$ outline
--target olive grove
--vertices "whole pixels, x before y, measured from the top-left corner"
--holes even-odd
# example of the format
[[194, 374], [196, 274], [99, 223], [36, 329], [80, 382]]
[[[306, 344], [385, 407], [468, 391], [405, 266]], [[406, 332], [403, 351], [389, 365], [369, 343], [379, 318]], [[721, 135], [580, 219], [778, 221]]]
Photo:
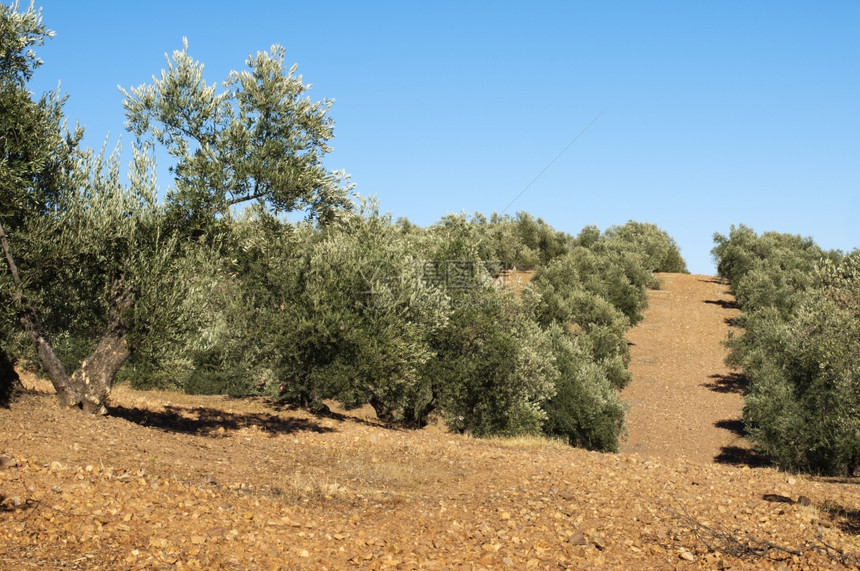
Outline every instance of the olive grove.
[[[509, 215], [451, 214], [424, 228], [380, 211], [377, 201], [356, 196], [345, 172], [325, 167], [334, 131], [330, 100], [314, 101], [280, 45], [248, 57], [243, 70], [231, 72], [221, 83], [206, 83], [202, 64], [191, 57], [187, 43], [167, 58], [166, 68], [148, 84], [122, 90], [133, 153], [124, 178], [120, 147], [95, 151], [82, 147], [82, 129], [68, 129], [59, 92], [33, 98], [26, 85], [40, 64], [33, 50], [51, 35], [35, 8], [19, 11], [17, 5], [3, 6], [0, 43], [0, 107], [0, 235], [5, 263], [0, 275], [0, 398], [9, 401], [15, 386], [15, 365], [31, 367], [52, 380], [62, 405], [94, 413], [108, 412], [112, 384], [127, 381], [137, 388], [268, 397], [324, 415], [333, 400], [347, 407], [371, 405], [380, 421], [403, 426], [422, 426], [440, 417], [451, 430], [478, 435], [543, 434], [591, 449], [614, 451], [624, 434], [624, 407], [617, 392], [630, 381], [625, 332], [643, 318], [647, 288], [658, 287], [654, 271], [687, 271], [675, 241], [655, 225], [631, 222], [602, 231], [590, 226], [574, 237], [525, 212]], [[171, 157], [172, 185], [164, 192], [156, 184], [154, 157], [161, 149]], [[506, 277], [526, 269], [532, 278], [528, 285], [506, 284]]]

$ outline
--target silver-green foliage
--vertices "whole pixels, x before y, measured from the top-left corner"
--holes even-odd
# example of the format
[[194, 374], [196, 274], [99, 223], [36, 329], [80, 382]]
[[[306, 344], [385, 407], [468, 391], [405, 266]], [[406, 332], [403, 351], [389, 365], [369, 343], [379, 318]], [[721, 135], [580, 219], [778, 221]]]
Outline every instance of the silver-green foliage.
[[[36, 99], [28, 88], [28, 83], [42, 63], [35, 50], [54, 34], [43, 24], [41, 12], [31, 5], [22, 11], [18, 2], [0, 5], [0, 223], [12, 255], [16, 256], [24, 285], [33, 283], [27, 268], [27, 260], [19, 254], [26, 225], [31, 218], [54, 209], [72, 161], [82, 131], [67, 132], [64, 127], [63, 108], [64, 98], [57, 92], [47, 93]], [[15, 285], [4, 255], [0, 277], [0, 325], [3, 341], [14, 355], [26, 343], [17, 321], [17, 311], [13, 302], [15, 295], [23, 294], [22, 287]]]
[[541, 432], [546, 416], [544, 405], [555, 393], [555, 385], [558, 375], [549, 335], [538, 325], [534, 317], [536, 299], [529, 292], [520, 298], [511, 291], [500, 290], [489, 283], [458, 293], [448, 324], [433, 340], [434, 358], [427, 364], [425, 375], [433, 385], [438, 396], [438, 405], [444, 412], [446, 422], [450, 428], [478, 436], [498, 435], [537, 434]]
[[758, 236], [753, 229], [743, 225], [732, 226], [728, 235], [714, 234], [715, 245], [712, 252], [718, 263], [717, 269], [720, 276], [730, 280], [731, 287], [739, 305], [747, 314], [762, 308], [775, 308], [785, 317], [794, 309], [797, 295], [812, 285], [814, 270], [822, 259], [838, 259], [839, 253], [823, 251], [811, 238], [775, 232], [766, 232]]
[[[572, 328], [572, 332], [579, 340], [580, 347], [588, 350], [593, 361], [604, 366], [608, 377], [617, 388], [623, 388], [631, 379], [626, 367], [629, 360], [629, 349], [624, 335], [630, 326], [630, 318], [606, 295], [609, 290], [622, 291], [640, 291], [626, 279], [618, 266], [613, 266], [604, 258], [604, 264], [600, 264], [592, 251], [578, 246], [567, 255], [555, 259], [547, 266], [538, 270], [533, 278], [534, 288], [540, 295], [538, 318], [545, 327], [555, 324]], [[639, 306], [634, 306], [635, 312], [639, 314]], [[644, 287], [640, 292], [644, 299]]]
[[12, 233], [25, 217], [50, 208], [62, 184], [64, 171], [81, 135], [81, 131], [77, 129], [70, 133], [65, 130], [62, 106], [65, 100], [58, 91], [48, 92], [35, 100], [27, 85], [42, 62], [35, 50], [55, 34], [43, 24], [41, 12], [31, 5], [21, 12], [18, 1], [8, 4], [0, 4], [0, 216], [8, 232]]
[[786, 469], [841, 475], [852, 474], [860, 468], [860, 255], [854, 254], [837, 263], [825, 260], [814, 274], [815, 284], [799, 296], [796, 310], [785, 322], [775, 316], [770, 322], [755, 319], [750, 332], [768, 341], [755, 355], [745, 355], [744, 364], [749, 364], [750, 390], [746, 400], [745, 415], [751, 434], [765, 453]]
[[124, 318], [129, 327], [128, 345], [152, 357], [179, 340], [194, 327], [197, 306], [204, 303], [215, 283], [209, 261], [212, 257], [203, 253], [204, 246], [181, 242], [177, 234], [164, 226], [164, 207], [158, 203], [153, 160], [150, 149], [135, 147], [129, 175], [130, 185], [122, 182], [118, 147], [111, 155], [87, 150], [80, 152], [68, 177], [68, 184], [52, 212], [30, 218], [22, 234], [19, 249], [29, 281], [31, 298], [42, 310], [43, 320], [55, 336], [60, 346], [72, 344], [65, 360], [69, 366], [76, 366], [100, 338], [108, 310], [108, 295], [114, 282], [121, 281], [126, 290], [133, 292], [135, 301]]
[[[217, 314], [216, 306], [230, 308], [236, 301], [237, 279], [221, 256], [234, 205], [252, 200], [276, 213], [302, 209], [321, 221], [333, 221], [341, 210], [349, 210], [347, 177], [322, 166], [334, 124], [327, 115], [331, 101], [311, 101], [301, 77], [284, 65], [284, 50], [277, 46], [249, 58], [247, 70], [230, 73], [221, 90], [203, 81], [201, 64], [188, 57], [187, 46], [168, 61], [168, 68], [152, 85], [125, 91], [128, 127], [138, 138], [128, 184], [121, 182], [118, 154], [77, 149], [83, 130], [66, 131], [62, 111], [63, 98], [53, 92], [34, 102], [25, 86], [40, 63], [32, 49], [50, 35], [33, 7], [19, 14], [17, 3], [0, 11], [0, 217], [11, 246], [3, 249], [19, 258], [21, 278], [0, 274], [0, 299], [15, 298], [18, 311], [27, 310], [26, 329], [34, 346], [47, 347], [46, 336], [64, 348], [66, 366], [75, 366], [89, 356], [71, 378], [91, 379], [97, 373], [108, 390], [92, 396], [92, 410], [100, 410], [117, 368], [131, 355], [131, 366], [151, 371], [175, 364], [180, 375], [212, 363], [212, 348], [230, 346], [243, 334], [207, 319]], [[153, 143], [163, 145], [174, 158], [175, 186], [160, 203], [154, 179]], [[68, 384], [68, 377], [56, 357], [50, 375], [60, 384]], [[14, 314], [5, 306], [0, 327], [14, 332]], [[74, 391], [68, 391], [68, 404], [74, 404]], [[221, 360], [236, 364], [231, 354]]]
[[605, 241], [621, 249], [634, 252], [639, 255], [643, 268], [648, 272], [688, 273], [686, 264], [674, 239], [654, 224], [630, 221], [623, 225], [613, 226], [606, 230], [604, 237]]
[[207, 83], [203, 76], [203, 64], [190, 57], [186, 41], [183, 49], [175, 51], [159, 77], [153, 77], [152, 84], [124, 90], [127, 126], [137, 137], [148, 137], [165, 147], [175, 160], [176, 187], [167, 197], [175, 223], [196, 231], [208, 227], [216, 214], [226, 214], [232, 205], [259, 199], [279, 213], [308, 208], [319, 219], [329, 220], [341, 209], [349, 207], [347, 177], [343, 172], [326, 170], [322, 159], [331, 150], [327, 142], [333, 137], [333, 121], [328, 115], [332, 100], [313, 101], [306, 95], [310, 85], [304, 83], [295, 66], [286, 67], [284, 48], [276, 45], [247, 59], [247, 69], [231, 72], [221, 86]]
[[742, 226], [732, 229], [729, 237], [717, 235], [715, 251], [721, 273], [731, 278], [742, 312], [740, 321], [745, 331], [730, 341], [730, 363], [743, 370], [749, 385], [745, 400], [744, 418], [747, 429], [757, 448], [783, 469], [837, 475], [851, 474], [860, 469], [860, 325], [860, 256], [857, 252], [844, 256], [837, 252], [823, 252], [811, 239], [769, 232], [758, 237], [751, 229]]
[[328, 335], [327, 343], [337, 346], [337, 352], [321, 373], [337, 380], [341, 395], [359, 402], [370, 402], [380, 417], [388, 420], [423, 421], [422, 412], [432, 398], [420, 373], [421, 366], [431, 357], [428, 341], [448, 320], [448, 298], [442, 290], [422, 279], [422, 267], [395, 229], [388, 215], [380, 215], [372, 205], [357, 214], [349, 216], [326, 230], [309, 261], [305, 294], [307, 304], [315, 309], [315, 326], [324, 328]]
[[423, 423], [433, 398], [419, 371], [430, 356], [428, 341], [447, 321], [449, 303], [444, 291], [423, 279], [421, 261], [414, 256], [406, 235], [371, 202], [364, 202], [355, 213], [346, 213], [322, 229], [305, 222], [293, 226], [259, 210], [232, 223], [232, 257], [235, 279], [218, 297], [222, 325], [208, 333], [213, 342], [201, 355], [243, 355], [232, 365], [243, 364], [249, 377], [268, 379], [261, 389], [271, 390], [287, 401], [314, 408], [321, 407], [323, 399], [338, 399], [348, 405], [372, 404], [382, 419], [406, 423]]
[[594, 450], [617, 452], [620, 440], [624, 433], [624, 421], [626, 410], [611, 378], [618, 373], [605, 361], [594, 361], [587, 336], [573, 336], [558, 324], [552, 324], [548, 330], [552, 341], [558, 375], [556, 382], [556, 393], [544, 406], [547, 418], [542, 429], [546, 434], [564, 439], [570, 444]]

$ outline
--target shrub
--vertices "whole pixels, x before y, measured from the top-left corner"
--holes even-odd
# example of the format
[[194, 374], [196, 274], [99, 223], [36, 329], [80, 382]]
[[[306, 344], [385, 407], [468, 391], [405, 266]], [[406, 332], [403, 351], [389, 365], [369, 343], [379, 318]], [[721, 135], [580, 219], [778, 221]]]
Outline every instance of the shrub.
[[714, 253], [718, 260], [721, 273], [731, 278], [742, 312], [743, 334], [730, 340], [729, 364], [741, 368], [749, 381], [748, 393], [745, 397], [744, 422], [757, 448], [786, 470], [837, 475], [853, 474], [860, 466], [860, 340], [860, 252], [844, 257], [835, 252], [823, 252], [812, 240], [778, 233], [767, 233], [759, 236], [744, 226], [733, 228], [729, 238], [716, 235]]
[[425, 375], [432, 380], [448, 425], [453, 430], [470, 433], [476, 436], [538, 434], [545, 418], [543, 405], [554, 393], [557, 374], [549, 338], [533, 319], [533, 305], [529, 299], [519, 299], [511, 292], [489, 287], [471, 290], [459, 298], [447, 325], [432, 342], [435, 356], [427, 365]]
[[[138, 384], [179, 387], [188, 392], [275, 395], [287, 402], [323, 412], [325, 399], [335, 399], [349, 407], [370, 403], [380, 419], [401, 425], [420, 426], [437, 410], [451, 429], [479, 436], [548, 434], [593, 450], [617, 450], [625, 413], [616, 391], [629, 383], [629, 350], [624, 336], [633, 319], [640, 319], [650, 272], [641, 254], [619, 237], [576, 241], [526, 214], [511, 218], [451, 215], [426, 229], [380, 214], [373, 202], [363, 202], [355, 212], [345, 213], [326, 227], [287, 223], [258, 208], [220, 222], [218, 240], [207, 237], [214, 261], [194, 282], [212, 284], [206, 299], [193, 298], [187, 334], [171, 351], [151, 351], [147, 362], [133, 361], [127, 369]], [[538, 266], [533, 283], [518, 293], [500, 287], [492, 280], [499, 269], [497, 254], [503, 245], [512, 245], [514, 259], [532, 256]]]
[[758, 342], [751, 351], [748, 341], [741, 354], [751, 380], [745, 408], [745, 419], [759, 448], [785, 469], [837, 475], [853, 474], [860, 466], [860, 350], [860, 264], [856, 256], [847, 258], [840, 264], [824, 263], [816, 275], [816, 285], [800, 296], [796, 312], [786, 321], [771, 309], [768, 320], [761, 314], [751, 321], [749, 330]]
[[494, 240], [496, 256], [506, 267], [527, 270], [544, 265], [567, 252], [572, 241], [571, 237], [565, 233], [555, 230], [541, 218], [536, 218], [525, 212], [519, 212], [513, 217], [494, 214], [491, 218], [490, 232]]
[[553, 344], [553, 349], [559, 374], [556, 383], [556, 393], [545, 405], [547, 418], [544, 424], [544, 432], [549, 435], [563, 437], [569, 444], [593, 450], [617, 452], [619, 439], [624, 429], [625, 408], [607, 374], [607, 368], [593, 359], [588, 349], [583, 349], [578, 342], [583, 338], [572, 339], [570, 334], [556, 324], [549, 329]]
[[281, 393], [284, 398], [301, 404], [318, 406], [322, 398], [336, 398], [348, 405], [371, 403], [381, 420], [423, 424], [431, 407], [432, 396], [419, 369], [432, 356], [427, 342], [447, 322], [448, 300], [439, 288], [423, 280], [421, 264], [412, 256], [402, 234], [387, 216], [380, 215], [371, 203], [325, 230], [298, 267], [270, 278], [281, 304], [268, 314], [269, 345], [276, 356], [276, 371], [282, 381]]
[[421, 250], [425, 260], [450, 262], [455, 261], [493, 261], [496, 256], [486, 232], [485, 220], [479, 214], [471, 217], [464, 214], [457, 215], [449, 214], [428, 228], [425, 233]]
[[628, 325], [639, 321], [642, 317], [641, 310], [645, 307], [646, 299], [644, 286], [631, 283], [622, 267], [616, 263], [617, 258], [609, 253], [596, 253], [590, 249], [576, 246], [565, 255], [554, 260], [548, 265], [537, 270], [531, 281], [544, 297], [545, 308], [542, 320], [546, 325], [551, 319], [561, 323], [574, 322], [584, 326], [588, 324], [588, 316], [578, 316], [566, 301], [577, 292], [587, 292], [606, 301], [625, 316]]
[[509, 217], [503, 217], [493, 216], [488, 231], [493, 250], [493, 254], [504, 268], [523, 270], [532, 270], [541, 263], [541, 256], [540, 252], [524, 242], [523, 237], [518, 230], [520, 229], [515, 220]]
[[[629, 291], [629, 282], [620, 279], [618, 272], [614, 273], [613, 281], [602, 281], [599, 277], [590, 279], [585, 284], [581, 278], [582, 258], [577, 252], [585, 248], [576, 248], [569, 254], [555, 260], [548, 266], [537, 271], [531, 282], [540, 299], [537, 309], [537, 319], [546, 329], [554, 325], [571, 328], [581, 349], [589, 354], [591, 360], [603, 367], [610, 382], [619, 389], [625, 387], [631, 378], [626, 366], [629, 361], [629, 349], [625, 336], [631, 321], [615, 304], [599, 293], [617, 285], [619, 291]], [[586, 271], [599, 270], [598, 266], [588, 266]]]
[[654, 224], [630, 221], [622, 226], [613, 226], [606, 230], [604, 240], [613, 245], [618, 245], [622, 249], [636, 253], [642, 258], [644, 267], [649, 272], [689, 273], [675, 240]]
[[741, 225], [737, 227], [732, 226], [728, 237], [718, 234], [714, 236], [715, 246], [712, 252], [718, 263], [717, 267], [719, 275], [730, 280], [732, 290], [741, 308], [749, 312], [764, 307], [776, 307], [784, 316], [792, 311], [797, 295], [811, 285], [812, 273], [820, 261], [825, 258], [835, 260], [839, 258], [838, 252], [825, 252], [810, 238], [768, 231], [759, 237], [751, 228]]

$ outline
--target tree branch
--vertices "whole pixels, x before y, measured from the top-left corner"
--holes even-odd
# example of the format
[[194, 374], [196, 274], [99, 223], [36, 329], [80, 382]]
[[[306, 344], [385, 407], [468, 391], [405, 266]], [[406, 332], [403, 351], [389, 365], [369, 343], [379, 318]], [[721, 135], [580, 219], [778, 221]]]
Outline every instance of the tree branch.
[[42, 325], [34, 308], [25, 302], [20, 289], [20, 280], [19, 273], [10, 249], [5, 231], [0, 223], [0, 242], [17, 291], [13, 295], [13, 300], [19, 315], [19, 319], [27, 332], [31, 342], [57, 393], [60, 402], [65, 406], [71, 407], [76, 406], [80, 401], [80, 397], [71, 384], [68, 376], [61, 362], [48, 341]]
[[210, 217], [229, 208], [235, 205], [252, 200], [265, 197], [269, 192], [260, 191], [249, 195], [230, 200], [218, 207], [214, 208], [210, 211]]
[[12, 275], [13, 282], [17, 288], [20, 286], [20, 281], [17, 267], [8, 244], [7, 236], [3, 227], [0, 223], [0, 245], [2, 245], [7, 263]]

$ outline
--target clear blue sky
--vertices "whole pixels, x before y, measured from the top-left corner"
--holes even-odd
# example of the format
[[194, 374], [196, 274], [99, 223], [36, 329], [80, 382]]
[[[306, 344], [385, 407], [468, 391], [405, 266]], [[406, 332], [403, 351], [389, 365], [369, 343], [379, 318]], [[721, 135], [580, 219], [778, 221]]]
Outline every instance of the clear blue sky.
[[656, 223], [676, 239], [692, 273], [713, 274], [712, 235], [736, 224], [811, 236], [824, 247], [851, 250], [860, 245], [860, 2], [728, 1], [713, 2], [457, 1], [410, 2], [247, 1], [241, 2], [152, 0], [141, 2], [45, 0], [36, 4], [56, 36], [39, 52], [45, 62], [32, 85], [36, 92], [60, 86], [69, 96], [66, 115], [87, 127], [87, 145], [99, 148], [108, 134], [130, 146], [117, 85], [128, 87], [147, 82], [165, 66], [164, 54], [180, 48], [187, 36], [191, 55], [205, 64], [208, 82], [222, 81], [230, 70], [243, 68], [247, 56], [279, 42], [313, 88], [312, 98], [333, 98], [336, 130], [328, 166], [350, 172], [360, 194], [378, 196], [383, 209], [426, 226], [447, 213], [502, 211], [591, 121], [601, 116], [507, 211], [526, 211], [573, 235], [586, 225], [608, 226], [632, 220]]

